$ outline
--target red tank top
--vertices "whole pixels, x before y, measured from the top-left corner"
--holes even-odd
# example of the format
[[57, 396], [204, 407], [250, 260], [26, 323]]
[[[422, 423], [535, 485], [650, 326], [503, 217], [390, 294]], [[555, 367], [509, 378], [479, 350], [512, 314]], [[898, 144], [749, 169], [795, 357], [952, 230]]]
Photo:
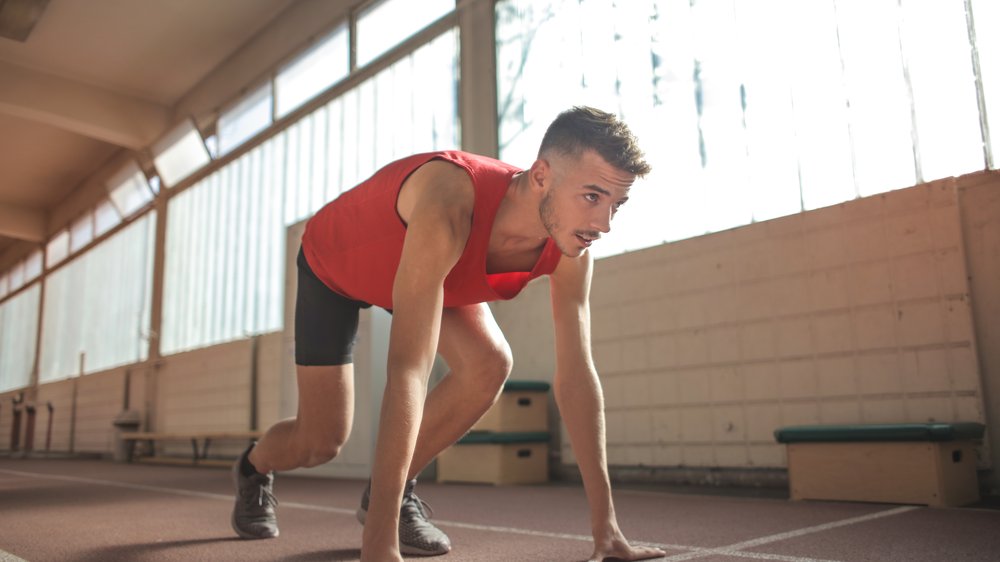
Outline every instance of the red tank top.
[[529, 281], [554, 270], [562, 253], [549, 238], [531, 272], [486, 273], [486, 260], [490, 234], [497, 211], [517, 168], [491, 158], [458, 151], [443, 151], [414, 155], [389, 164], [363, 182], [320, 209], [307, 223], [302, 242], [305, 257], [315, 275], [331, 289], [344, 296], [392, 310], [392, 289], [401, 254], [406, 228], [396, 209], [398, 194], [404, 180], [417, 168], [434, 159], [446, 160], [466, 170], [473, 182], [475, 193], [472, 227], [464, 252], [444, 281], [444, 307], [455, 307], [484, 302], [510, 299], [517, 295]]

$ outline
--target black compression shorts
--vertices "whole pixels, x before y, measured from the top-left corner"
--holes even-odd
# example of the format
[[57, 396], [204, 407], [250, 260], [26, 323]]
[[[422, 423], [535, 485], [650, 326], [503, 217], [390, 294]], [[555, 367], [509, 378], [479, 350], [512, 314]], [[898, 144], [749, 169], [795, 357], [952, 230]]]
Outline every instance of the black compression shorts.
[[353, 349], [358, 329], [360, 308], [369, 308], [371, 304], [347, 298], [333, 291], [319, 280], [309, 266], [300, 247], [297, 259], [297, 271], [298, 275], [295, 311], [295, 361], [297, 365], [310, 366], [325, 366], [349, 364], [353, 362]]

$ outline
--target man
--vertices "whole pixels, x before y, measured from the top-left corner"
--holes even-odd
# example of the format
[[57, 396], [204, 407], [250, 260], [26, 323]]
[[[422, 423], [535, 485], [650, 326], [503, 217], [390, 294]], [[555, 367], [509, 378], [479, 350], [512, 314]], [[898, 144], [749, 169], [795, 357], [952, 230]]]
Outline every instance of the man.
[[[513, 298], [534, 277], [550, 274], [557, 364], [553, 390], [576, 455], [590, 507], [595, 560], [611, 557], [632, 560], [663, 556], [662, 550], [630, 546], [617, 525], [606, 465], [603, 399], [590, 348], [589, 295], [593, 259], [587, 248], [609, 230], [612, 217], [626, 200], [634, 179], [650, 171], [632, 133], [614, 115], [580, 106], [561, 114], [548, 128], [535, 163], [524, 171], [492, 159], [456, 151], [420, 154], [394, 162], [320, 210], [307, 224], [300, 253], [295, 329], [299, 408], [297, 417], [277, 424], [233, 466], [238, 492], [232, 524], [243, 539], [278, 536], [272, 491], [273, 472], [324, 463], [336, 456], [349, 435], [353, 414], [352, 351], [360, 308], [376, 305], [392, 311], [387, 375], [372, 476], [357, 516], [364, 525], [362, 561], [401, 560], [401, 554], [441, 555], [451, 550], [449, 538], [429, 521], [422, 502], [414, 493], [415, 476], [448, 446], [458, 440], [496, 400], [511, 369], [511, 351], [485, 302]], [[438, 352], [452, 371], [427, 395], [428, 376]]]

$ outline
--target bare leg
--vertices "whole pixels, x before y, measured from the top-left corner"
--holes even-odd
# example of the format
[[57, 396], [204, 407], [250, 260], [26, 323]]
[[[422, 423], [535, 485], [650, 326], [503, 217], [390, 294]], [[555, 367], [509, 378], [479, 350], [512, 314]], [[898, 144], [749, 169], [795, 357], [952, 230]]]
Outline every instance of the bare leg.
[[487, 304], [482, 304], [444, 310], [439, 341], [439, 351], [452, 370], [429, 394], [425, 402], [422, 421], [408, 476], [412, 480], [442, 451], [464, 435], [496, 400], [511, 369], [512, 361], [509, 347]]
[[353, 375], [353, 364], [335, 366], [297, 366], [298, 397], [298, 416], [281, 421], [270, 428], [250, 453], [249, 460], [260, 473], [320, 465], [335, 457], [349, 436], [352, 426], [354, 402]]

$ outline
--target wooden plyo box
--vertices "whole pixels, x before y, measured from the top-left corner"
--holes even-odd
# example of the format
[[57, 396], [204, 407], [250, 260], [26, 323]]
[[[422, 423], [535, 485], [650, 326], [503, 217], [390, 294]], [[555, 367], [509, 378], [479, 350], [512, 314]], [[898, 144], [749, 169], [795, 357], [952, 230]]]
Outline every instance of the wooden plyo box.
[[[976, 469], [976, 443], [967, 431], [954, 429], [953, 424], [907, 424], [894, 426], [808, 426], [777, 431], [778, 441], [787, 443], [790, 495], [793, 500], [811, 499], [916, 504], [935, 506], [961, 506], [978, 501], [979, 493]], [[938, 428], [938, 435], [929, 426], [951, 425], [951, 432]], [[926, 432], [923, 439], [918, 439], [921, 426]], [[897, 440], [890, 440], [895, 426]], [[796, 437], [794, 429], [804, 432]], [[784, 439], [778, 433], [785, 431]]]
[[505, 383], [502, 394], [497, 401], [471, 429], [475, 432], [483, 431], [494, 432], [527, 432], [548, 431], [548, 412], [547, 395], [550, 385], [541, 381], [524, 381], [512, 380]]
[[485, 483], [497, 485], [542, 483], [548, 481], [549, 434], [545, 432], [528, 433], [471, 433], [439, 455], [437, 461], [437, 481], [442, 482], [460, 482]]

